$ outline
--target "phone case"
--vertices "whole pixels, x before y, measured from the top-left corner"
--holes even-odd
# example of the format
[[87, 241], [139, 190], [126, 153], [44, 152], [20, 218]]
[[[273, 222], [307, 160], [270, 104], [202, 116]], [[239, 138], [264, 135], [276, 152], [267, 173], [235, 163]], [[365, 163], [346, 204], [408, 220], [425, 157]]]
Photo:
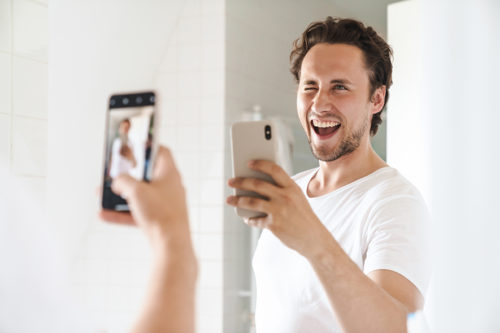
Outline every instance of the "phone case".
[[[246, 177], [262, 179], [275, 184], [271, 177], [265, 174], [249, 169], [247, 163], [251, 160], [265, 160], [277, 162], [278, 143], [277, 136], [277, 128], [272, 121], [247, 121], [234, 123], [231, 128], [231, 144], [232, 150], [233, 172], [233, 177]], [[239, 208], [235, 208], [238, 216], [245, 218], [265, 216], [265, 213]], [[254, 192], [235, 189], [235, 195], [241, 196], [262, 197]], [[266, 126], [270, 126], [271, 130], [271, 134], [270, 138], [266, 138]]]

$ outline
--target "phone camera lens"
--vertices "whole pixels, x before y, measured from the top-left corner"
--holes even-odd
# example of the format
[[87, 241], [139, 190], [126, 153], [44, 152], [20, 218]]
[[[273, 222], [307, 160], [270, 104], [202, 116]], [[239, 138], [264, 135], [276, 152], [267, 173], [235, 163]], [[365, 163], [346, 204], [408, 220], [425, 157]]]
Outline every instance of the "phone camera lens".
[[111, 99], [110, 101], [110, 105], [113, 106], [117, 103], [116, 102], [115, 99]]
[[129, 99], [127, 98], [123, 98], [122, 103], [124, 104], [122, 105], [127, 105], [129, 103]]
[[142, 97], [137, 97], [136, 99], [136, 103], [139, 104], [141, 104], [143, 101]]
[[270, 140], [272, 136], [271, 131], [271, 127], [270, 125], [266, 125], [265, 128], [265, 136], [266, 140]]
[[150, 102], [153, 103], [154, 103], [155, 99], [155, 97], [153, 96], [150, 97]]

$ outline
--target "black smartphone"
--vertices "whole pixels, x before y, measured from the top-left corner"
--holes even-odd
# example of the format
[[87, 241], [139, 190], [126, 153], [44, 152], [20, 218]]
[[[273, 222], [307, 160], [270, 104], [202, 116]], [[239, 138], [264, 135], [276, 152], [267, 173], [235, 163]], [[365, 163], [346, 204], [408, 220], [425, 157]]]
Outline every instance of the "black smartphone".
[[130, 211], [126, 199], [114, 193], [111, 188], [113, 179], [122, 174], [127, 174], [139, 180], [149, 181], [151, 177], [154, 131], [154, 125], [156, 110], [155, 105], [156, 97], [153, 91], [135, 93], [115, 94], [109, 97], [107, 114], [105, 140], [104, 174], [102, 192], [102, 208], [107, 210], [122, 211]]

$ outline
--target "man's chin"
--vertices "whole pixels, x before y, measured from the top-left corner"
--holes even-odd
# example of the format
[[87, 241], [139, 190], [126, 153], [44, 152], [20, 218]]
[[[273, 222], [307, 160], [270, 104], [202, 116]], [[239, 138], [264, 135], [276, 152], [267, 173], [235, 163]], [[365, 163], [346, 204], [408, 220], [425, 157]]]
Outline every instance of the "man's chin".
[[338, 153], [337, 151], [327, 151], [320, 149], [316, 149], [312, 148], [312, 153], [317, 160], [326, 162], [333, 161], [339, 158]]
[[351, 145], [342, 145], [334, 149], [330, 149], [330, 150], [314, 148], [311, 145], [311, 150], [314, 157], [320, 161], [327, 162], [331, 162], [340, 159], [340, 158], [349, 154], [353, 152], [358, 147]]

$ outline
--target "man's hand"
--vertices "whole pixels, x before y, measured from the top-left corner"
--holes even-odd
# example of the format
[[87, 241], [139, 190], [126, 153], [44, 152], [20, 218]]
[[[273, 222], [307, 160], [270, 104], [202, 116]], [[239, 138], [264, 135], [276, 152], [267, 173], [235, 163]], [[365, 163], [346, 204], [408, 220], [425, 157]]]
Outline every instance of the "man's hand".
[[325, 237], [329, 232], [318, 219], [298, 185], [289, 177], [283, 169], [273, 162], [261, 160], [249, 162], [249, 168], [270, 175], [277, 185], [259, 179], [251, 178], [233, 178], [228, 181], [228, 185], [237, 189], [253, 191], [267, 198], [267, 200], [258, 198], [241, 196], [231, 196], [227, 197], [227, 203], [236, 207], [267, 213], [265, 217], [252, 218], [245, 221], [248, 225], [268, 229], [272, 232], [288, 247], [295, 250], [307, 258], [315, 255], [319, 251], [318, 240]]
[[139, 181], [128, 175], [122, 175], [115, 178], [112, 184], [113, 191], [127, 200], [132, 214], [105, 210], [100, 211], [100, 217], [105, 221], [127, 224], [137, 224], [148, 236], [154, 242], [161, 240], [172, 240], [180, 237], [183, 241], [189, 237], [189, 226], [185, 194], [180, 175], [174, 163], [173, 157], [168, 149], [160, 147], [157, 153], [152, 182], [148, 183]]

